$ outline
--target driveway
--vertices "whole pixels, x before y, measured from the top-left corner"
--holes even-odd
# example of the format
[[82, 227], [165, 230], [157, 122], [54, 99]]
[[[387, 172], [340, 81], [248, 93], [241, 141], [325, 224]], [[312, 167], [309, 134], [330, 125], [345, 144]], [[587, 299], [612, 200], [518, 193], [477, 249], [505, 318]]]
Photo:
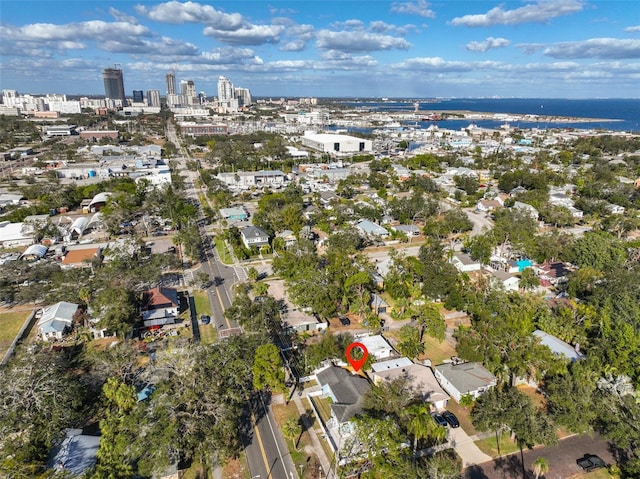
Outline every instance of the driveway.
[[[543, 457], [548, 461], [549, 471], [544, 475], [548, 479], [565, 479], [580, 473], [581, 469], [576, 465], [576, 460], [587, 454], [595, 454], [599, 456], [608, 464], [616, 463], [610, 451], [607, 441], [598, 436], [580, 435], [582, 436], [572, 436], [561, 441], [555, 446], [537, 448], [532, 450], [525, 450], [523, 454], [526, 473], [526, 479], [533, 479], [532, 464], [539, 457]], [[485, 463], [468, 467], [464, 472], [463, 479], [522, 479], [522, 460], [519, 452]]]

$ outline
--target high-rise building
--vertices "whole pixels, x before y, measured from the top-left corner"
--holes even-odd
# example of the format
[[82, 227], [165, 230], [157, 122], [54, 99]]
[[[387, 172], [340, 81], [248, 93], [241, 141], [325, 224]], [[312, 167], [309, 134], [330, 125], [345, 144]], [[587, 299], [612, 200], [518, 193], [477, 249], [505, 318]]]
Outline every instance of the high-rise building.
[[147, 90], [147, 105], [153, 107], [160, 107], [161, 105], [160, 94], [159, 90]]
[[142, 90], [133, 90], [133, 102], [136, 103], [141, 103], [144, 101], [143, 92]]
[[197, 98], [195, 86], [193, 80], [182, 80], [180, 83], [180, 92], [182, 99], [181, 103], [190, 105], [195, 104]]
[[249, 88], [245, 88], [235, 87], [235, 96], [238, 100], [239, 107], [247, 106], [251, 105], [251, 94]]
[[124, 104], [126, 101], [123, 79], [123, 73], [121, 69], [117, 68], [106, 68], [102, 70], [103, 76], [105, 92], [105, 97], [114, 100], [121, 100]]
[[223, 102], [228, 101], [234, 99], [234, 89], [233, 85], [230, 80], [223, 76], [220, 76], [218, 82], [218, 101]]
[[176, 78], [175, 71], [166, 74], [166, 77], [167, 95], [175, 95], [176, 93]]

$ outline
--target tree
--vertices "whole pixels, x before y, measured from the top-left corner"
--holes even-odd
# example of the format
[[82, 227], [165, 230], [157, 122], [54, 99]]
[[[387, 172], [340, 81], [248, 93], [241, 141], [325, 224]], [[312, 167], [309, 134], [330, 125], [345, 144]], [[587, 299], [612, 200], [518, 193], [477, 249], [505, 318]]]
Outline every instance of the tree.
[[446, 430], [443, 426], [439, 426], [433, 419], [430, 413], [428, 405], [424, 403], [419, 403], [411, 406], [405, 410], [406, 426], [407, 432], [413, 436], [414, 440], [413, 451], [417, 452], [418, 443], [420, 440], [431, 439], [438, 441], [443, 440], [446, 436]]
[[298, 439], [302, 432], [302, 428], [299, 421], [294, 418], [288, 418], [282, 426], [282, 431], [284, 436], [291, 441], [296, 451], [298, 450]]
[[420, 339], [420, 333], [418, 329], [410, 325], [404, 325], [399, 332], [399, 340], [397, 346], [401, 354], [410, 358], [415, 358], [424, 353], [425, 349], [424, 343]]
[[136, 299], [131, 291], [123, 287], [111, 287], [103, 290], [98, 294], [93, 304], [95, 310], [100, 318], [99, 323], [100, 327], [116, 332], [122, 337], [129, 331], [136, 320], [138, 311]]
[[540, 283], [539, 279], [532, 268], [529, 267], [524, 269], [520, 274], [520, 279], [519, 284], [520, 288], [525, 291], [536, 288]]
[[535, 477], [535, 479], [539, 479], [539, 477], [543, 476], [547, 473], [549, 469], [549, 465], [547, 460], [543, 457], [538, 457], [533, 464], [533, 470]]
[[278, 347], [271, 343], [258, 346], [255, 354], [253, 366], [253, 385], [256, 390], [268, 389], [279, 392], [286, 390], [285, 381], [285, 377], [283, 363]]

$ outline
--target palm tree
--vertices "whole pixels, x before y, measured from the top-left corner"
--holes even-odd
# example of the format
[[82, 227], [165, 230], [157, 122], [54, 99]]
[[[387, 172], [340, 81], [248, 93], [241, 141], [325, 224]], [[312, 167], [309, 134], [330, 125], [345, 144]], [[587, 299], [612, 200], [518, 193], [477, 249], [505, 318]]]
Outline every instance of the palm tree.
[[543, 457], [538, 457], [533, 464], [533, 470], [535, 477], [535, 479], [539, 479], [539, 477], [543, 476], [548, 472], [549, 468], [548, 461]]
[[440, 440], [447, 434], [443, 427], [437, 425], [431, 416], [428, 405], [424, 403], [415, 404], [406, 409], [405, 416], [408, 417], [407, 427], [407, 432], [413, 436], [414, 440], [414, 452], [416, 452], [419, 440], [430, 438]]
[[282, 428], [282, 432], [285, 437], [291, 441], [293, 445], [295, 450], [297, 451], [297, 442], [296, 438], [298, 438], [301, 433], [302, 429], [299, 422], [294, 418], [290, 418], [283, 424]]

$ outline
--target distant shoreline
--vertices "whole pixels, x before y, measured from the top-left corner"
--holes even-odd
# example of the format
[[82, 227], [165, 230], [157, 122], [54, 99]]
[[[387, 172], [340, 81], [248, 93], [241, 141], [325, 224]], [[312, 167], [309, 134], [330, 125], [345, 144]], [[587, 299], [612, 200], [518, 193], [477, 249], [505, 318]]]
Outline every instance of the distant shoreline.
[[491, 120], [508, 122], [521, 121], [543, 123], [586, 123], [609, 122], [620, 122], [625, 120], [620, 119], [598, 118], [573, 117], [553, 115], [544, 115], [505, 113], [483, 112], [468, 110], [420, 110], [412, 114], [417, 117], [423, 117], [436, 116], [441, 120]]

